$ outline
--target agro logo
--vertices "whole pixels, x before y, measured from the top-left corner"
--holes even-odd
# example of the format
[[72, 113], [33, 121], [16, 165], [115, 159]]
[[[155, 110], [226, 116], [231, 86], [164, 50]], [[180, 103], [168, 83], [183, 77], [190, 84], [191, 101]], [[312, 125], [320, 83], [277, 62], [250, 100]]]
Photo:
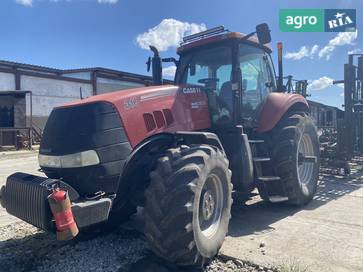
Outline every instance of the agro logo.
[[345, 9], [341, 10], [333, 9], [326, 9], [325, 12], [325, 31], [330, 32], [355, 31], [356, 27], [356, 10], [354, 9]]
[[279, 12], [279, 22], [280, 30], [284, 32], [348, 32], [355, 31], [356, 27], [356, 9], [281, 9]]
[[291, 16], [287, 16], [286, 19], [286, 23], [287, 25], [291, 25], [296, 29], [300, 29], [302, 26], [307, 24], [312, 25], [316, 25], [316, 24], [318, 20], [316, 16], [294, 16], [296, 17]]
[[280, 30], [286, 32], [317, 32], [324, 31], [324, 10], [320, 9], [281, 9], [279, 12], [279, 20]]

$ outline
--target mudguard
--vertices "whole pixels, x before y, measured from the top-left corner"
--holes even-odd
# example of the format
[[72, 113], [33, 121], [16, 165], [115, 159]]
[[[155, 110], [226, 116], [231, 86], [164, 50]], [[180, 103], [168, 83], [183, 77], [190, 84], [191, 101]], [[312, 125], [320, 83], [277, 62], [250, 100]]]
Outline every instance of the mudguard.
[[259, 119], [257, 125], [257, 132], [265, 132], [269, 131], [275, 127], [275, 126], [286, 112], [293, 106], [298, 106], [307, 111], [309, 107], [307, 100], [302, 96], [297, 94], [277, 93], [270, 93], [267, 97], [265, 102], [262, 108]]

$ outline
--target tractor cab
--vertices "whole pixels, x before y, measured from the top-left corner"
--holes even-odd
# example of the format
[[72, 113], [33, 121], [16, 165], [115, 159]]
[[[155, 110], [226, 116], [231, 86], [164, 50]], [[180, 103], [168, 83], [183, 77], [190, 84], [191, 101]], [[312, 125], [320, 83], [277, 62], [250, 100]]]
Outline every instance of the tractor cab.
[[175, 78], [175, 83], [179, 85], [192, 85], [205, 90], [208, 96], [209, 106], [212, 124], [217, 126], [231, 123], [252, 126], [256, 124], [258, 113], [267, 95], [276, 89], [276, 84], [274, 72], [270, 55], [272, 49], [260, 43], [253, 37], [235, 32], [227, 32], [221, 27], [207, 37], [202, 33], [197, 36], [185, 37], [184, 42], [178, 50], [180, 57], [179, 63]]
[[174, 81], [176, 85], [198, 88], [207, 93], [212, 126], [216, 127], [240, 124], [247, 127], [255, 127], [258, 120], [258, 114], [268, 94], [277, 89], [274, 70], [270, 56], [271, 50], [266, 44], [271, 40], [267, 24], [257, 25], [256, 32], [246, 35], [236, 32], [229, 32], [222, 26], [185, 37], [177, 51], [180, 56], [179, 62], [171, 58], [161, 61], [173, 61], [178, 65]]

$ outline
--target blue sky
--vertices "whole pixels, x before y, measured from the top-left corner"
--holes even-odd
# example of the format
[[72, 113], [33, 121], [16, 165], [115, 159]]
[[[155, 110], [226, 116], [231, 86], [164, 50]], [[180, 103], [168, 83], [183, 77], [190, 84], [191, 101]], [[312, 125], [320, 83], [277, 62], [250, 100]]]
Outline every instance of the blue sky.
[[[341, 79], [343, 75], [343, 64], [347, 59], [347, 51], [363, 50], [363, 39], [360, 32], [355, 36], [343, 36], [337, 37], [337, 33], [283, 33], [278, 30], [278, 12], [280, 8], [357, 8], [357, 29], [361, 29], [363, 17], [363, 0], [335, 0], [325, 1], [297, 0], [293, 1], [239, 0], [220, 1], [210, 0], [185, 0], [181, 1], [163, 0], [144, 1], [136, 0], [2, 0], [0, 4], [0, 59], [61, 68], [74, 68], [99, 66], [147, 75], [145, 62], [150, 53], [141, 47], [150, 40], [160, 42], [164, 49], [162, 56], [175, 56], [175, 45], [182, 34], [208, 27], [212, 27], [223, 24], [230, 30], [244, 32], [253, 31], [256, 24], [267, 21], [272, 31], [272, 48], [279, 41], [283, 41], [285, 53], [297, 53], [285, 55], [284, 64], [285, 73], [294, 75], [300, 79], [316, 80], [313, 85], [316, 90], [311, 91], [312, 99], [337, 106], [343, 104], [342, 87], [331, 86], [331, 79]], [[319, 56], [319, 52], [330, 44], [333, 48], [329, 60], [326, 55]], [[273, 51], [273, 58], [276, 63], [276, 51]], [[155, 34], [162, 36], [155, 40]], [[178, 31], [171, 31], [175, 26]], [[153, 27], [157, 28], [147, 34]]]

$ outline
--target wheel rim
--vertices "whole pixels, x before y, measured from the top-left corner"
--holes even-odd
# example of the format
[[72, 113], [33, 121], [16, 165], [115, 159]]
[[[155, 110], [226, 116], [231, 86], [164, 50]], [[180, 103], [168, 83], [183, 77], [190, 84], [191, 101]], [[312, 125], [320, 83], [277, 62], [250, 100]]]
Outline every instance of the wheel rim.
[[202, 189], [199, 206], [199, 227], [201, 232], [205, 237], [209, 238], [215, 235], [220, 225], [223, 206], [223, 190], [221, 182], [218, 176], [212, 173], [207, 179]]
[[317, 161], [315, 162], [304, 161], [301, 157], [308, 156], [313, 156], [317, 157], [317, 155], [311, 138], [308, 133], [304, 133], [301, 138], [298, 145], [297, 163], [298, 171], [298, 178], [300, 183], [302, 184], [306, 184], [310, 182], [313, 178], [315, 166], [317, 165]]

